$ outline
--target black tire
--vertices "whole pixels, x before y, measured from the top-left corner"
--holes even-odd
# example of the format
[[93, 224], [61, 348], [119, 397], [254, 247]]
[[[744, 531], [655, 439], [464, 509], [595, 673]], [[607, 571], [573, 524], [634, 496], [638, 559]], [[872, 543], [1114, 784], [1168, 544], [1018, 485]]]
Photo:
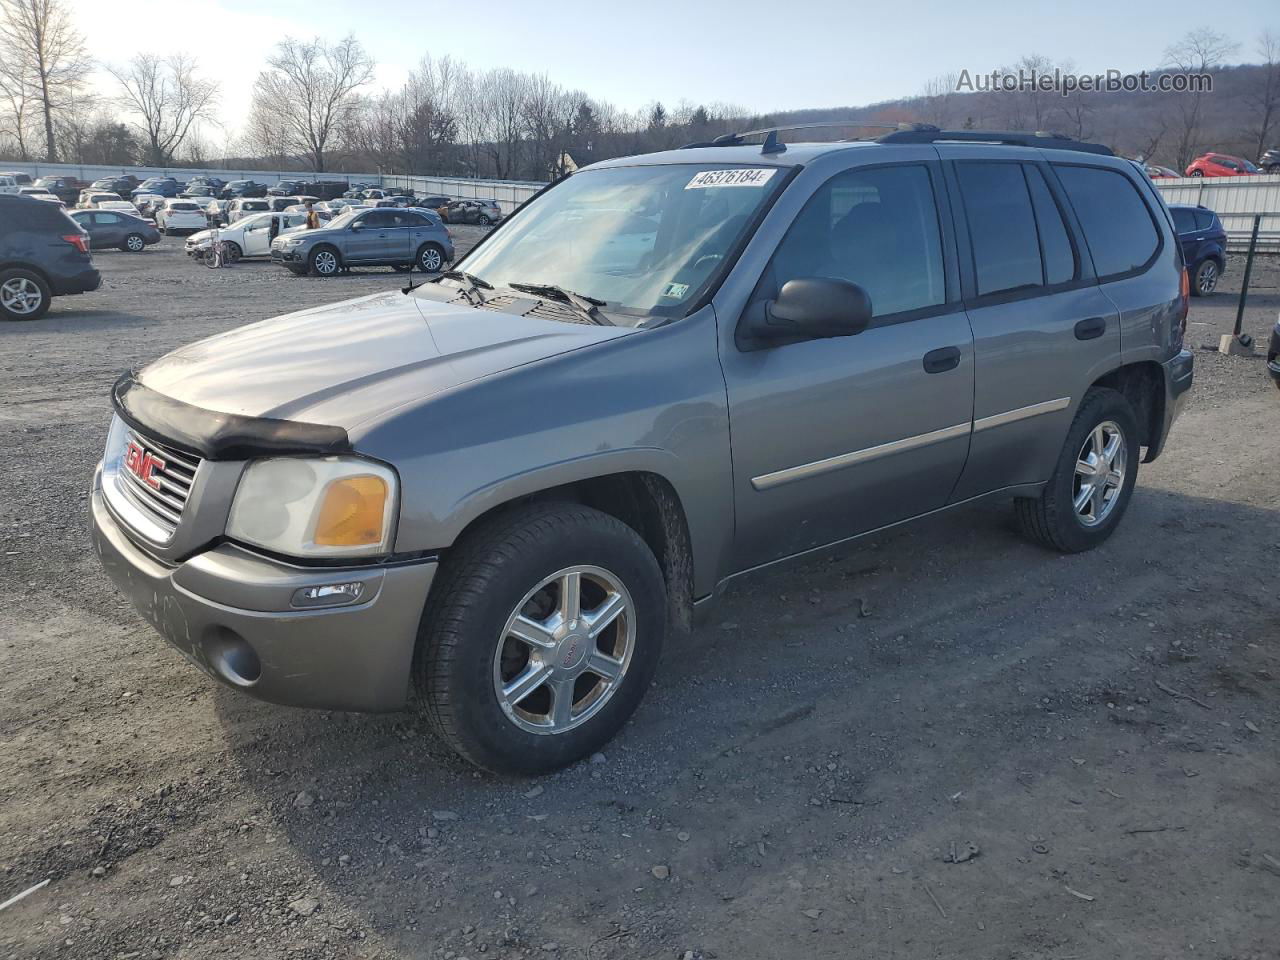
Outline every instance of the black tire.
[[1200, 297], [1211, 295], [1215, 290], [1221, 275], [1221, 265], [1212, 257], [1207, 257], [1196, 266], [1191, 283], [1191, 292], [1193, 296]]
[[336, 276], [342, 269], [341, 259], [337, 250], [331, 246], [324, 245], [313, 249], [308, 258], [308, 271], [314, 275], [326, 278]]
[[488, 216], [483, 214], [479, 216], [477, 221], [478, 225], [487, 226], [491, 225], [492, 221]]
[[[437, 576], [423, 618], [415, 667], [415, 682], [421, 705], [437, 734], [466, 760], [498, 774], [531, 775], [552, 771], [589, 755], [613, 737], [635, 710], [651, 682], [659, 660], [667, 619], [665, 584], [656, 559], [638, 534], [616, 518], [591, 508], [565, 503], [548, 503], [498, 514], [471, 531], [451, 552]], [[631, 599], [635, 618], [635, 637], [630, 661], [616, 688], [592, 716], [561, 733], [540, 733], [527, 731], [503, 711], [495, 685], [495, 663], [507, 621], [530, 591], [553, 574], [575, 565], [588, 565], [608, 571], [622, 583]]]
[[[48, 311], [52, 298], [51, 290], [45, 280], [35, 272], [19, 268], [0, 271], [0, 319], [11, 321], [31, 321], [39, 319]], [[11, 297], [11, 302], [5, 302]]]
[[224, 245], [223, 250], [224, 261], [229, 264], [237, 263], [243, 256], [243, 252], [241, 247], [233, 241], [223, 241]]
[[442, 270], [445, 264], [444, 250], [436, 243], [426, 243], [418, 250], [416, 258], [416, 265], [423, 273], [433, 273]]
[[133, 233], [128, 235], [122, 243], [120, 249], [125, 252], [139, 253], [144, 251], [146, 245], [144, 236], [139, 234]]
[[[1067, 553], [1081, 552], [1098, 546], [1113, 533], [1128, 506], [1136, 480], [1140, 454], [1138, 425], [1130, 404], [1119, 392], [1110, 389], [1095, 387], [1087, 392], [1069, 429], [1054, 471], [1039, 498], [1016, 498], [1015, 515], [1024, 536], [1049, 548]], [[1123, 480], [1113, 497], [1114, 502], [1099, 522], [1090, 525], [1077, 513], [1073, 501], [1076, 494], [1076, 464], [1084, 446], [1097, 427], [1108, 422], [1117, 425], [1123, 440], [1125, 459]]]
[[1192, 177], [1199, 178], [1204, 176], [1203, 172], [1199, 170], [1195, 170], [1189, 175]]

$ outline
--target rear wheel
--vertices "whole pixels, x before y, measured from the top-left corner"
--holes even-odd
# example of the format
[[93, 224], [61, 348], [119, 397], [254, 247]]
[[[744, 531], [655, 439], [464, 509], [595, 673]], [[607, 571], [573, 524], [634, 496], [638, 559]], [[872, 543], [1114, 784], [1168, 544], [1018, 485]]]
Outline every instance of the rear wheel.
[[145, 247], [145, 240], [142, 235], [134, 233], [127, 236], [122, 244], [121, 249], [127, 252], [142, 252]]
[[428, 718], [444, 740], [469, 761], [493, 772], [530, 775], [551, 771], [589, 755], [613, 737], [637, 707], [656, 670], [666, 625], [666, 590], [656, 559], [636, 532], [610, 515], [574, 504], [546, 504], [495, 516], [475, 529], [453, 550], [432, 587], [415, 666], [416, 684]]
[[0, 271], [0, 317], [13, 321], [26, 321], [38, 319], [46, 313], [51, 301], [51, 292], [45, 280], [34, 272], [18, 268]]
[[423, 272], [430, 273], [438, 272], [444, 265], [444, 251], [439, 245], [432, 243], [427, 243], [420, 248], [417, 255], [417, 265]]
[[1105, 541], [1118, 525], [1126, 509], [1136, 481], [1139, 452], [1137, 423], [1129, 402], [1119, 392], [1105, 388], [1091, 388], [1086, 395], [1069, 430], [1055, 470], [1040, 497], [1015, 499], [1015, 513], [1023, 534], [1045, 546], [1067, 553], [1089, 550]]
[[313, 274], [323, 277], [332, 277], [340, 271], [341, 265], [337, 251], [331, 247], [325, 246], [314, 249], [308, 260], [309, 269]]
[[480, 225], [489, 226], [492, 222], [489, 216], [483, 214], [478, 217], [477, 223]]
[[1212, 294], [1216, 288], [1220, 275], [1220, 269], [1218, 264], [1212, 257], [1202, 261], [1196, 268], [1192, 284], [1192, 293], [1196, 296], [1206, 296]]

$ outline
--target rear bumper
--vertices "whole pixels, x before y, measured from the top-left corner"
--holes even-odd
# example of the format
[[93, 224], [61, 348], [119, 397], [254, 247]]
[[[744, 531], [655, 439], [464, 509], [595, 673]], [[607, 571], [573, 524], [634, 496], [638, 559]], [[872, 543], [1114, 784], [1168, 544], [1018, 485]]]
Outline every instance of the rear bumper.
[[1149, 445], [1145, 459], [1147, 463], [1154, 460], [1162, 451], [1173, 423], [1185, 407], [1194, 376], [1194, 355], [1189, 349], [1183, 348], [1177, 355], [1163, 363], [1165, 396], [1163, 418], [1159, 436]]
[[100, 286], [101, 276], [97, 268], [89, 267], [76, 274], [51, 277], [50, 282], [50, 288], [55, 296], [79, 294], [94, 291]]
[[1268, 370], [1274, 380], [1280, 386], [1280, 322], [1277, 323], [1271, 334], [1267, 356], [1267, 364]]
[[[172, 567], [157, 560], [134, 544], [103, 500], [100, 469], [95, 475], [91, 497], [92, 537], [96, 551], [108, 575], [159, 634], [201, 670], [226, 685], [264, 701], [292, 706], [363, 711], [383, 711], [401, 709], [407, 704], [413, 655], [423, 607], [437, 566], [433, 560], [387, 567], [303, 568], [280, 563], [224, 543]], [[359, 603], [320, 609], [297, 609], [291, 602], [302, 587], [356, 581], [365, 585]]]

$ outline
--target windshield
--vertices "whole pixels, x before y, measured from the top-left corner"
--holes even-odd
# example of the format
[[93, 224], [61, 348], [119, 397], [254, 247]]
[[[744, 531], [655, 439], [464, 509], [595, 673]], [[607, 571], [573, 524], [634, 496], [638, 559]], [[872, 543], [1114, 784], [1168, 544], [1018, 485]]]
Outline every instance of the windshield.
[[459, 267], [497, 287], [518, 283], [554, 285], [602, 302], [607, 311], [634, 315], [683, 316], [724, 263], [756, 214], [780, 187], [785, 177], [776, 167], [731, 168], [697, 163], [607, 168], [581, 172], [532, 201]]

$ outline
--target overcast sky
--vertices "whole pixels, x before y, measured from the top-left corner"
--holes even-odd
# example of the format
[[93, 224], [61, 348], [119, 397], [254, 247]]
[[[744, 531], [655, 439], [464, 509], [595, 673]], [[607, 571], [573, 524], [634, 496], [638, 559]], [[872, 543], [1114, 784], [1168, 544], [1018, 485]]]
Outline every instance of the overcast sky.
[[[928, 77], [963, 70], [986, 72], [1031, 53], [1074, 62], [1077, 72], [1134, 71], [1162, 64], [1165, 47], [1192, 28], [1208, 24], [1239, 42], [1236, 61], [1256, 61], [1256, 39], [1266, 28], [1280, 34], [1280, 5], [1273, 0], [1238, 0], [1226, 7], [1185, 0], [1140, 3], [1094, 2], [912, 0], [908, 2], [833, 0], [720, 0], [648, 0], [640, 5], [607, 0], [489, 0], [457, 4], [382, 0], [364, 3], [334, 0], [129, 0], [127, 16], [98, 0], [69, 0], [93, 54], [99, 61], [122, 62], [138, 51], [195, 53], [204, 71], [222, 82], [222, 121], [235, 132], [248, 109], [252, 84], [274, 44], [284, 36], [337, 38], [352, 31], [378, 61], [378, 82], [395, 87], [424, 54], [457, 58], [476, 68], [510, 67], [549, 75], [554, 81], [632, 110], [653, 101], [731, 102], [760, 113], [781, 109], [862, 104], [919, 93]], [[1213, 17], [1213, 10], [1230, 10], [1228, 17]]]

